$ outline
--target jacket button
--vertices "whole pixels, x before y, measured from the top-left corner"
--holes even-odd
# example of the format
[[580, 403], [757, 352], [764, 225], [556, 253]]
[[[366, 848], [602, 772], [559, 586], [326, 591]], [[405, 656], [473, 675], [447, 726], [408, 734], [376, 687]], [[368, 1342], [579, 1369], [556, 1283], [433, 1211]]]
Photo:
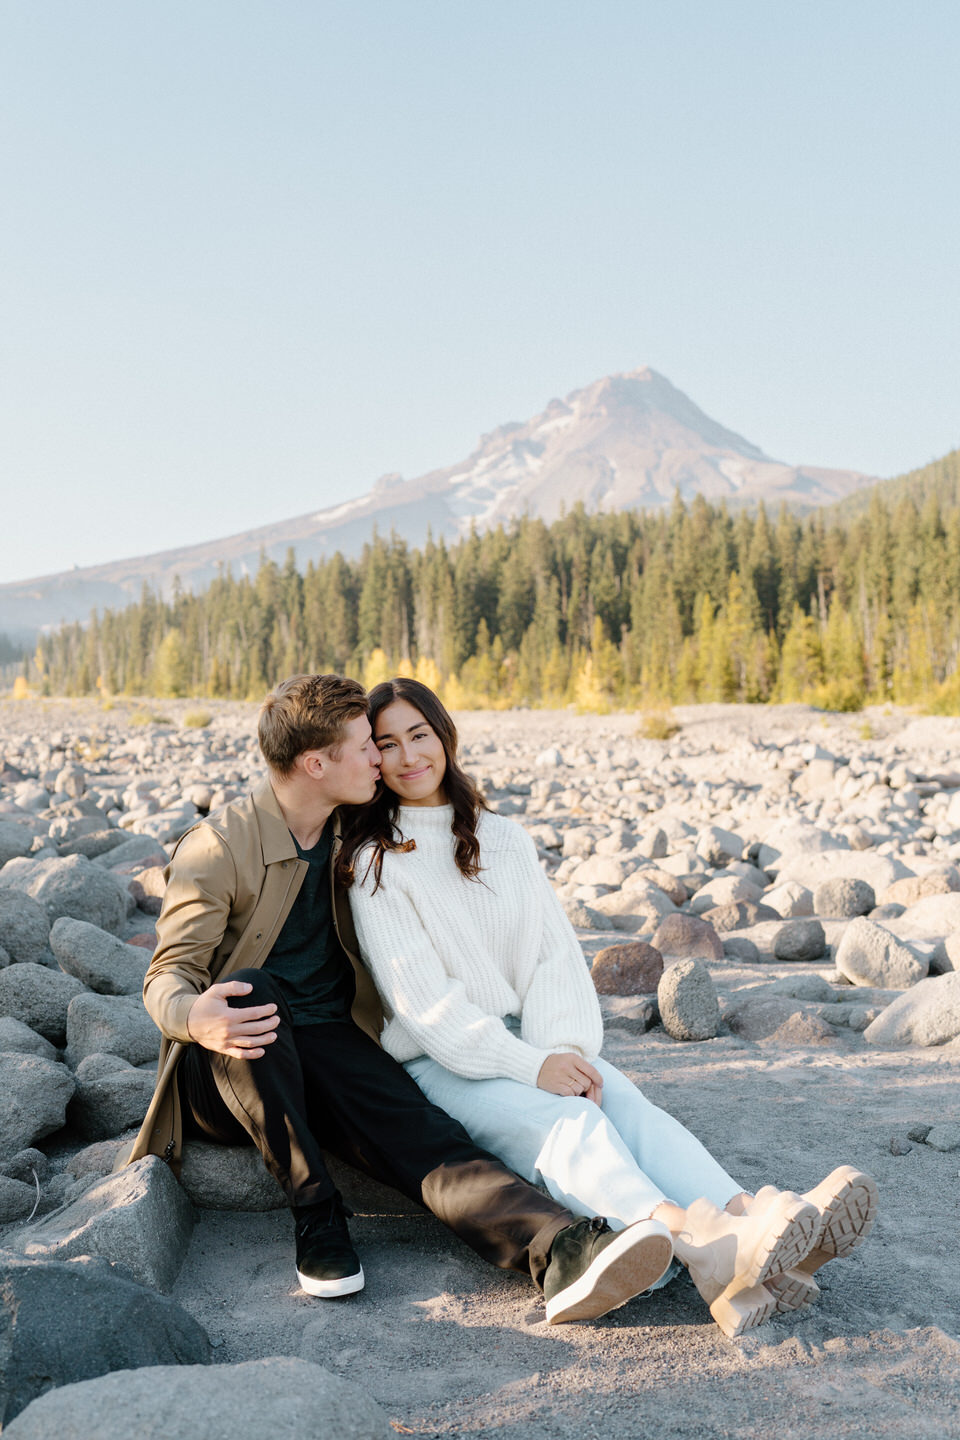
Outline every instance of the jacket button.
[[288, 863], [290, 862], [282, 862], [282, 868], [284, 869], [288, 868]]
[[262, 938], [262, 932], [257, 932], [255, 939], [258, 941]]

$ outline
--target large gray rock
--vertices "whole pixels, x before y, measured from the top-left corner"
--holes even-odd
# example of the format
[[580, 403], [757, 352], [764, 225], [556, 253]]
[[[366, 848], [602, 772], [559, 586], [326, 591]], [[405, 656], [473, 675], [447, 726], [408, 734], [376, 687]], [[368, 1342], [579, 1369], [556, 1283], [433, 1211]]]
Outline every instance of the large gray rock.
[[0, 1159], [8, 1159], [38, 1139], [61, 1128], [65, 1121], [66, 1109], [75, 1089], [73, 1077], [65, 1066], [34, 1055], [19, 1053], [4, 1053], [0, 1058]]
[[[94, 1417], [66, 1401], [68, 1415], [54, 1421], [49, 1429], [41, 1409], [31, 1409], [32, 1418], [12, 1419], [46, 1391], [62, 1407], [62, 1397], [76, 1396], [75, 1382], [122, 1369], [121, 1384], [129, 1384], [134, 1366], [195, 1366], [209, 1361], [209, 1342], [203, 1329], [180, 1306], [116, 1273], [105, 1261], [87, 1257], [72, 1262], [32, 1261], [0, 1251], [0, 1423], [5, 1439], [24, 1424], [23, 1434], [63, 1437], [70, 1425], [74, 1435], [107, 1437]], [[141, 1428], [132, 1408], [126, 1410], [125, 1440], [129, 1440]], [[187, 1423], [178, 1433], [194, 1437], [198, 1432]], [[151, 1371], [174, 1376], [182, 1371]], [[168, 1382], [172, 1394], [177, 1385]]]
[[851, 918], [867, 914], [875, 907], [876, 899], [872, 886], [862, 879], [838, 877], [821, 882], [814, 892], [813, 908], [817, 916], [837, 918]]
[[135, 907], [133, 899], [120, 881], [81, 854], [40, 860], [16, 873], [10, 882], [13, 889], [22, 891], [38, 901], [44, 908], [51, 923], [62, 915], [84, 920], [111, 932], [119, 931]]
[[142, 948], [128, 945], [106, 931], [85, 921], [62, 917], [54, 922], [50, 932], [50, 946], [62, 970], [74, 976], [90, 989], [105, 995], [140, 995], [150, 958]]
[[200, 1141], [188, 1141], [184, 1144], [180, 1181], [189, 1198], [200, 1208], [239, 1211], [266, 1211], [281, 1208], [287, 1203], [280, 1186], [265, 1168], [259, 1151], [252, 1145], [247, 1147], [218, 1145]]
[[119, 870], [133, 864], [157, 864], [165, 866], [168, 858], [157, 840], [151, 836], [124, 832], [128, 835], [123, 844], [108, 852], [98, 856], [95, 863], [102, 868]]
[[678, 912], [664, 917], [652, 937], [651, 944], [665, 957], [676, 960], [685, 959], [704, 959], [716, 963], [723, 959], [723, 947], [719, 936], [712, 926], [698, 916]]
[[785, 856], [803, 856], [849, 848], [848, 841], [831, 831], [821, 829], [806, 821], [785, 821], [779, 823], [764, 836], [763, 840], [756, 848], [756, 863], [763, 870], [775, 873], [782, 868], [781, 862]]
[[75, 1067], [86, 1056], [98, 1053], [119, 1055], [135, 1066], [156, 1060], [159, 1054], [160, 1033], [138, 998], [130, 996], [105, 996], [86, 992], [75, 996], [68, 1007], [66, 1027], [68, 1063]]
[[744, 841], [740, 835], [718, 826], [708, 826], [699, 832], [696, 842], [696, 854], [710, 866], [723, 866], [732, 860], [739, 860], [744, 851]]
[[803, 962], [817, 959], [826, 952], [826, 937], [820, 921], [816, 919], [795, 919], [784, 923], [776, 935], [774, 943], [774, 954], [778, 960], [792, 962]]
[[43, 907], [28, 896], [15, 890], [0, 889], [0, 943], [15, 963], [43, 963], [48, 956], [48, 943], [51, 924]]
[[21, 963], [0, 971], [0, 1015], [14, 1018], [36, 1031], [58, 1047], [64, 1043], [68, 1009], [71, 1001], [83, 992], [83, 986], [77, 979], [41, 965], [30, 963]]
[[709, 881], [697, 891], [690, 904], [691, 911], [697, 915], [709, 910], [741, 902], [759, 902], [763, 890], [754, 882], [740, 875], [734, 874], [722, 874]]
[[128, 842], [126, 832], [118, 829], [101, 828], [75, 836], [59, 845], [60, 855], [80, 854], [91, 860], [110, 853]]
[[833, 1033], [829, 1025], [817, 1016], [809, 1014], [793, 1001], [781, 995], [763, 994], [746, 994], [736, 999], [725, 1008], [723, 1018], [733, 1033], [747, 1040], [758, 1042], [767, 1040], [777, 1043], [819, 1043], [833, 1039]]
[[777, 911], [766, 905], [744, 900], [740, 900], [714, 907], [702, 912], [702, 918], [721, 934], [752, 928], [755, 925], [770, 922], [778, 922], [782, 918]]
[[779, 883], [795, 881], [815, 892], [820, 884], [830, 879], [843, 878], [861, 879], [870, 885], [876, 894], [880, 894], [897, 880], [906, 877], [911, 873], [903, 862], [895, 858], [862, 851], [832, 850], [817, 854], [783, 855], [778, 876]]
[[47, 1040], [21, 1021], [11, 1016], [0, 1016], [0, 1052], [16, 1052], [37, 1055], [52, 1061], [56, 1059], [57, 1052], [55, 1047]]
[[193, 1227], [193, 1208], [168, 1166], [156, 1156], [148, 1156], [92, 1185], [80, 1197], [11, 1237], [10, 1247], [29, 1258], [68, 1259], [93, 1253], [122, 1266], [138, 1282], [166, 1292], [172, 1287], [181, 1266]]
[[960, 971], [921, 980], [886, 1007], [864, 1032], [865, 1039], [878, 1046], [895, 1047], [914, 1045], [927, 1047], [943, 1044], [960, 1035]]
[[8, 1224], [28, 1217], [33, 1211], [37, 1198], [36, 1188], [16, 1179], [0, 1174], [0, 1224]]
[[720, 1013], [716, 990], [706, 966], [697, 959], [680, 960], [667, 968], [660, 980], [657, 991], [657, 998], [662, 1022], [668, 1034], [674, 1039], [684, 1041], [697, 1041], [715, 1037], [719, 1029]]
[[837, 949], [835, 960], [838, 971], [855, 985], [900, 989], [904, 989], [915, 984], [928, 974], [928, 961], [917, 954], [886, 929], [863, 917], [857, 917], [846, 929]]
[[238, 1425], [246, 1440], [377, 1440], [396, 1440], [385, 1413], [364, 1388], [337, 1377], [310, 1361], [289, 1357], [273, 1357], [231, 1365], [172, 1367], [162, 1365], [117, 1373], [54, 1390], [36, 1401], [5, 1432], [5, 1440], [81, 1440], [168, 1440], [179, 1435], [194, 1440], [236, 1440]]
[[0, 869], [10, 860], [29, 855], [33, 844], [33, 827], [29, 823], [22, 824], [15, 820], [0, 818]]
[[[68, 1111], [68, 1117], [83, 1137], [90, 1141], [108, 1139], [118, 1136], [124, 1131], [142, 1123], [154, 1092], [155, 1080], [153, 1073], [135, 1068], [119, 1057], [89, 1056], [77, 1067], [77, 1088]], [[104, 1073], [82, 1073], [89, 1060], [111, 1061], [111, 1068]]]

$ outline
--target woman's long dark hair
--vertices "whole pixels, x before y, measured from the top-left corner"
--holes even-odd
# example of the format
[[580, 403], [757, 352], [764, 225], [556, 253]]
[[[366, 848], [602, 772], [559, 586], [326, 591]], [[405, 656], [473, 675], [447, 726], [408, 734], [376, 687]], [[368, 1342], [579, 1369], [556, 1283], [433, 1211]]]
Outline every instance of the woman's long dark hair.
[[[489, 808], [472, 779], [464, 773], [457, 760], [458, 738], [454, 721], [433, 690], [412, 678], [398, 677], [374, 686], [368, 697], [368, 717], [375, 734], [378, 717], [385, 708], [397, 700], [404, 700], [417, 709], [441, 741], [446, 761], [443, 789], [454, 811], [451, 829], [456, 839], [455, 860], [460, 871], [468, 879], [477, 879], [480, 871], [480, 855], [476, 829], [480, 811]], [[346, 888], [354, 882], [354, 858], [363, 847], [372, 843], [373, 849], [370, 864], [374, 869], [376, 891], [381, 882], [383, 858], [386, 851], [403, 851], [415, 848], [415, 842], [405, 840], [395, 821], [402, 800], [382, 782], [372, 803], [355, 809], [344, 827], [343, 844], [336, 863], [336, 876]]]

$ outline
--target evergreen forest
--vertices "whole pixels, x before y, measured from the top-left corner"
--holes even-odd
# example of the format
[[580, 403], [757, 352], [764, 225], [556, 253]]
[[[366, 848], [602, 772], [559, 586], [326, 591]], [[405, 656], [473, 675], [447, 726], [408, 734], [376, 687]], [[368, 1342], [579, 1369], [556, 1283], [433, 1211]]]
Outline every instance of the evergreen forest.
[[258, 698], [281, 677], [303, 671], [340, 670], [371, 684], [393, 673], [413, 673], [439, 689], [452, 708], [572, 704], [586, 710], [699, 701], [802, 701], [841, 711], [886, 701], [960, 714], [960, 450], [921, 470], [875, 487], [840, 506], [799, 517], [785, 508], [773, 517], [764, 509], [731, 511], [700, 498], [659, 511], [588, 514], [580, 506], [551, 525], [529, 518], [449, 544], [429, 541], [420, 549], [375, 533], [357, 561], [336, 554], [300, 572], [292, 551], [282, 566], [264, 557], [255, 576], [222, 573], [199, 595], [176, 589], [167, 601], [145, 587], [139, 602], [46, 635], [23, 665], [19, 686], [37, 693]]

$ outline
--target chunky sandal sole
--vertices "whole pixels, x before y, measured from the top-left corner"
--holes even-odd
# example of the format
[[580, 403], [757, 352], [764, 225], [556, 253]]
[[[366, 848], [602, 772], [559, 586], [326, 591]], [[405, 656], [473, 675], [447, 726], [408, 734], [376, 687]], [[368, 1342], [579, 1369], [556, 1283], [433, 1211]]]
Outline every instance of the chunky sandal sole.
[[[657, 1222], [639, 1221], [619, 1232], [614, 1240], [603, 1249], [584, 1274], [571, 1285], [546, 1302], [546, 1321], [551, 1324], [597, 1318], [621, 1306], [656, 1283], [667, 1269], [673, 1257], [673, 1245], [668, 1230]], [[647, 1229], [651, 1224], [656, 1226], [656, 1230]]]

